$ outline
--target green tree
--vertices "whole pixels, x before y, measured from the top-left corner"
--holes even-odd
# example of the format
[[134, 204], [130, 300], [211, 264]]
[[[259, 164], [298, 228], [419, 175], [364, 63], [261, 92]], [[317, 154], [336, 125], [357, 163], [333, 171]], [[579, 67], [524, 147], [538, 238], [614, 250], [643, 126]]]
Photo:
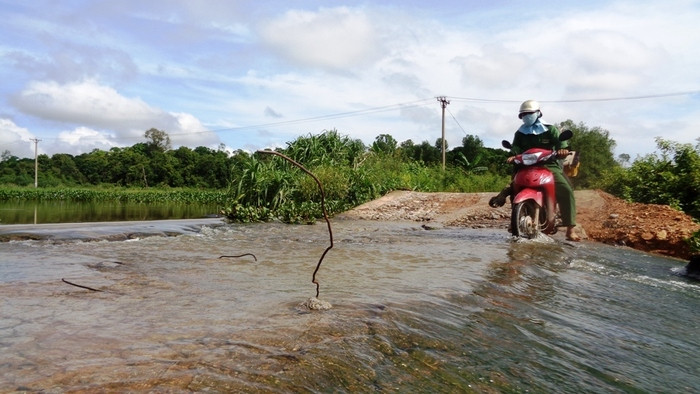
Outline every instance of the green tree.
[[398, 143], [391, 135], [387, 134], [379, 134], [375, 139], [371, 147], [371, 151], [377, 153], [381, 153], [391, 155], [397, 150]]
[[77, 166], [72, 155], [58, 153], [51, 156], [49, 173], [64, 185], [77, 185], [86, 183], [86, 179]]
[[576, 124], [570, 120], [566, 120], [558, 125], [559, 129], [563, 131], [567, 129], [573, 131], [573, 136], [569, 143], [570, 149], [579, 152], [580, 164], [579, 172], [577, 177], [571, 179], [576, 188], [592, 188], [605, 172], [621, 165], [615, 160], [613, 151], [616, 145], [615, 141], [610, 138], [610, 132], [599, 127], [589, 128], [583, 122]]
[[[441, 138], [437, 138], [435, 142], [434, 147], [441, 152], [442, 152], [442, 143], [443, 139]], [[449, 145], [447, 141], [445, 139], [445, 149], [447, 153], [449, 146]]]
[[512, 164], [505, 163], [510, 153], [504, 149], [496, 149], [487, 147], [483, 147], [480, 153], [481, 157], [479, 164], [488, 168], [488, 171], [500, 176], [512, 176], [513, 168]]
[[471, 162], [476, 161], [479, 156], [483, 153], [483, 142], [478, 136], [474, 135], [466, 135], [462, 140], [462, 152], [467, 159]]
[[[52, 171], [52, 165], [51, 160], [48, 155], [44, 154], [39, 154], [37, 158], [38, 169], [37, 180], [39, 185], [43, 187], [49, 187], [60, 186], [61, 183], [60, 180], [56, 179], [55, 175]], [[32, 175], [34, 172], [32, 169]]]
[[27, 186], [34, 183], [34, 159], [21, 159], [15, 156], [11, 156], [0, 163], [0, 184], [23, 186]]
[[171, 143], [169, 135], [164, 131], [155, 128], [151, 128], [144, 133], [144, 137], [146, 138], [148, 147], [149, 149], [163, 152], [171, 149]]
[[472, 171], [479, 167], [482, 170], [486, 170], [486, 167], [481, 167], [481, 162], [484, 151], [483, 143], [479, 137], [472, 135], [467, 135], [462, 140], [462, 146], [457, 147], [446, 153], [446, 160], [449, 164], [460, 167], [468, 171]]
[[622, 166], [627, 166], [630, 162], [631, 158], [629, 154], [623, 153], [619, 155], [618, 156], [618, 163]]
[[87, 183], [94, 185], [99, 185], [105, 183], [109, 183], [112, 181], [106, 176], [109, 172], [108, 161], [108, 152], [96, 149], [95, 148], [92, 152], [79, 155], [74, 158], [75, 163], [80, 173], [84, 176]]
[[399, 150], [399, 154], [403, 161], [408, 162], [412, 161], [420, 164], [429, 165], [436, 165], [441, 163], [441, 148], [439, 149], [434, 146], [427, 141], [423, 141], [422, 143], [417, 145], [413, 143], [413, 141], [409, 139], [401, 143]]
[[112, 148], [109, 153], [108, 160], [109, 171], [107, 175], [111, 183], [122, 186], [130, 186], [147, 187], [153, 184], [153, 175], [150, 170], [149, 160], [145, 153], [147, 149], [147, 145], [143, 143], [137, 143], [131, 147], [123, 148]]
[[193, 169], [194, 173], [192, 178], [196, 179], [196, 185], [200, 187], [217, 188], [222, 188], [227, 186], [230, 179], [230, 161], [225, 151], [212, 149], [204, 147], [197, 147], [194, 151], [196, 155], [196, 161]]
[[170, 152], [172, 156], [177, 162], [176, 166], [180, 173], [180, 178], [182, 182], [182, 185], [171, 185], [174, 186], [201, 186], [199, 183], [199, 178], [196, 173], [197, 158], [198, 154], [191, 149], [185, 146], [181, 146], [175, 150]]

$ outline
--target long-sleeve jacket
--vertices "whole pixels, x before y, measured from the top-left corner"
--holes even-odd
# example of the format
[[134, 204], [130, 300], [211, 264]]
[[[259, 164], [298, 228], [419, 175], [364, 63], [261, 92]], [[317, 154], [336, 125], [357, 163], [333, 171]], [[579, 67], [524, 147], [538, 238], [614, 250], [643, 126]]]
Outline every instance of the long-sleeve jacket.
[[547, 127], [547, 131], [538, 135], [516, 132], [512, 144], [511, 153], [515, 155], [519, 154], [531, 148], [540, 148], [556, 150], [569, 148], [567, 141], [560, 141], [559, 138], [560, 132], [556, 126], [552, 125], [544, 125]]

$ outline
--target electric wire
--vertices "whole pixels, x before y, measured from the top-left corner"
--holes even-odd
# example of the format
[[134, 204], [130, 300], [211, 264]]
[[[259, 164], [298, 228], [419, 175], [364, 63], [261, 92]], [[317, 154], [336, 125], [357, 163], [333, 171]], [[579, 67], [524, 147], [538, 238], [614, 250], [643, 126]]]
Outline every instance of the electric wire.
[[[241, 131], [295, 125], [320, 121], [354, 117], [386, 112], [395, 110], [426, 106], [433, 102], [434, 97], [409, 102], [399, 103], [353, 111], [349, 111], [312, 117], [282, 121], [224, 128], [182, 132], [176, 133], [168, 133], [169, 136], [176, 136], [211, 133], [220, 133], [234, 131]], [[537, 100], [543, 103], [575, 103], [621, 101], [652, 99], [674, 97], [700, 94], [700, 90], [690, 90], [686, 91], [654, 94], [632, 96], [571, 99], [547, 100]], [[520, 103], [522, 99], [495, 99], [472, 97], [442, 96], [458, 102], [495, 103]], [[132, 137], [115, 137], [109, 139], [112, 141], [142, 139], [141, 135]], [[463, 131], [464, 131], [454, 115], [449, 113]], [[47, 139], [59, 139], [55, 137], [43, 137]], [[91, 139], [88, 135], [82, 139]], [[95, 138], [103, 138], [103, 136], [95, 136]]]
[[344, 112], [307, 118], [292, 120], [253, 125], [218, 129], [214, 130], [207, 130], [210, 132], [216, 132], [251, 129], [294, 124], [318, 121], [318, 120], [337, 119], [375, 113], [386, 112], [398, 109], [402, 109], [421, 106], [432, 100], [432, 99], [422, 99], [411, 102], [394, 104], [384, 106], [369, 108], [361, 110]]
[[[176, 136], [235, 131], [241, 131], [275, 127], [301, 124], [327, 120], [345, 118], [392, 111], [397, 110], [425, 106], [432, 102], [432, 98], [428, 99], [422, 99], [410, 102], [400, 103], [377, 107], [374, 107], [360, 110], [344, 112], [292, 120], [251, 125], [212, 129], [174, 133], [167, 133], [171, 137]], [[143, 136], [132, 136], [128, 137], [118, 137], [110, 138], [111, 141], [141, 140]], [[86, 136], [82, 139], [89, 139], [93, 136]], [[54, 137], [47, 137], [47, 139], [59, 139]], [[94, 138], [102, 138], [102, 136], [94, 136]]]
[[466, 131], [464, 129], [456, 118], [451, 112], [448, 108], [446, 108], [447, 112], [448, 112], [459, 127], [464, 133], [466, 135], [467, 135]]
[[[593, 102], [618, 101], [636, 100], [647, 99], [662, 98], [680, 96], [693, 95], [700, 94], [700, 90], [693, 90], [688, 91], [665, 93], [631, 96], [600, 98], [572, 99], [546, 100], [536, 100], [540, 102], [553, 103], [570, 103]], [[523, 101], [522, 99], [490, 99], [467, 97], [460, 97], [448, 96], [451, 100], [460, 101], [495, 103], [519, 103]]]

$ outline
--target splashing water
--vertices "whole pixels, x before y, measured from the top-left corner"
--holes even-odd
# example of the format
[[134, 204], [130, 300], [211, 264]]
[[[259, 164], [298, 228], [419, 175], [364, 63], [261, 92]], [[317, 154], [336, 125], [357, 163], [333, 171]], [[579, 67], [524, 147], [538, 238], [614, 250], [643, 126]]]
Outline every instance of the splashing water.
[[535, 237], [531, 238], [527, 238], [515, 236], [512, 237], [514, 242], [519, 243], [535, 242], [540, 243], [556, 243], [557, 241], [553, 238], [541, 232], [538, 232]]

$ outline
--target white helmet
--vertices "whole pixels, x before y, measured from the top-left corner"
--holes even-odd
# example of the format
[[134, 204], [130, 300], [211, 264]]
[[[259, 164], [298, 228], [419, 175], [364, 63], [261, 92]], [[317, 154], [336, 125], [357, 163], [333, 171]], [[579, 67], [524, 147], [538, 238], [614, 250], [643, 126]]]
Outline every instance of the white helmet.
[[540, 106], [538, 102], [534, 100], [527, 100], [522, 103], [519, 110], [519, 118], [522, 118], [523, 115], [527, 113], [532, 113], [538, 111], [540, 111]]

